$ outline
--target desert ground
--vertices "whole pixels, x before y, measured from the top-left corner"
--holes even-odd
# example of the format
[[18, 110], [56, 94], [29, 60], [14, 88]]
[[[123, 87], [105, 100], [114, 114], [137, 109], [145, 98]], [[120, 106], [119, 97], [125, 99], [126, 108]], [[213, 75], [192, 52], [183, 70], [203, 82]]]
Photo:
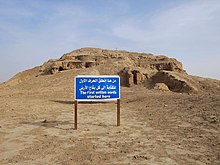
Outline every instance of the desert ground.
[[131, 164], [144, 164], [160, 165], [169, 164], [173, 165], [177, 164], [188, 165], [203, 165], [207, 164], [214, 165], [220, 164], [220, 81], [195, 77], [203, 88], [197, 93], [180, 93], [168, 91], [162, 91], [153, 89], [149, 90], [142, 86], [125, 87], [121, 87], [121, 126], [116, 127], [116, 106], [115, 102], [102, 103], [80, 103], [78, 107], [78, 130], [73, 130], [74, 77], [81, 72], [73, 69], [52, 75], [35, 76], [27, 81], [13, 85], [5, 83], [0, 85], [0, 164], [20, 164], [24, 165], [37, 164], [83, 165], [84, 164], [120, 164], [124, 165]]

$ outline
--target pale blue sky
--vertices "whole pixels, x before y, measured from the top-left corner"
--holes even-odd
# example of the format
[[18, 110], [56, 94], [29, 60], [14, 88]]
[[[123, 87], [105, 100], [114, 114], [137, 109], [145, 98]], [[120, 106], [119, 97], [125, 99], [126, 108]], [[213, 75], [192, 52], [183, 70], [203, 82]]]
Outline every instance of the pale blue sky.
[[151, 53], [159, 55], [165, 55], [176, 58], [181, 61], [189, 74], [220, 79], [220, 71], [219, 67], [220, 59], [220, 0], [0, 0], [0, 82], [5, 81], [17, 73], [35, 66], [41, 65], [49, 59], [59, 58], [63, 54], [82, 47], [94, 47], [112, 49], [118, 49], [141, 52]]

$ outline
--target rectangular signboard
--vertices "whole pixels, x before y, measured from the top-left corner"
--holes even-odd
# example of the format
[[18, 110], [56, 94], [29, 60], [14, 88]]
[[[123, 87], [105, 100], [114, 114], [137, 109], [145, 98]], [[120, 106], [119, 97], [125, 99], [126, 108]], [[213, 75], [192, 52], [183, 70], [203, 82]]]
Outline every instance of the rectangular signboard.
[[115, 100], [120, 99], [120, 77], [116, 75], [110, 75], [92, 76], [88, 76], [83, 75], [79, 76], [76, 76], [75, 79], [75, 100], [80, 101], [94, 101], [111, 100]]

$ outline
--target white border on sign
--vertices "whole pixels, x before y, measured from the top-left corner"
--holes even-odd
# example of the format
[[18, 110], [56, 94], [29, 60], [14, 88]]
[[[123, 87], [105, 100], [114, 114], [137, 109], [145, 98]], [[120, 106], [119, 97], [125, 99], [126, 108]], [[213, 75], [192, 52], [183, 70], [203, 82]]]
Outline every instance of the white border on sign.
[[[91, 101], [89, 102], [93, 101], [95, 102], [98, 101], [96, 102], [101, 101], [117, 101], [115, 100], [120, 99], [120, 76], [118, 75], [77, 75], [76, 77], [75, 75], [74, 82], [74, 99], [78, 101]], [[112, 78], [114, 77], [119, 78], [119, 98], [103, 99], [76, 99], [76, 78], [80, 78], [78, 77], [93, 77], [91, 78], [98, 77], [96, 78], [103, 77], [107, 77], [105, 78], [109, 77]]]
[[115, 77], [120, 78], [120, 76], [118, 75], [78, 75], [74, 77]]

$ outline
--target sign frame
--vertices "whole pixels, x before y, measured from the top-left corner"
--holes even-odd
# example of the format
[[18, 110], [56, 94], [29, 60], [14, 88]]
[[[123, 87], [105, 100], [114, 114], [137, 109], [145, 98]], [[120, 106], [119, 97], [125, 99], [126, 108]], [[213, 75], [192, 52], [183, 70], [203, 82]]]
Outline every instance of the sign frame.
[[[121, 97], [120, 92], [120, 76], [118, 75], [77, 75], [76, 77], [75, 75], [74, 82], [74, 110], [73, 115], [74, 125], [74, 129], [77, 130], [77, 114], [78, 106], [79, 102], [105, 102], [116, 101], [117, 107], [116, 106], [117, 114], [117, 126], [120, 126], [120, 106], [121, 102], [120, 97]], [[119, 91], [118, 89], [119, 94], [119, 98], [102, 99], [76, 99], [76, 78], [79, 77], [93, 77], [91, 78], [98, 77], [103, 77], [101, 78], [106, 77], [104, 78], [112, 77], [110, 78], [117, 77], [119, 80], [119, 87], [118, 85]]]
[[[85, 102], [92, 102], [90, 101], [94, 102], [92, 101], [96, 102], [109, 101], [113, 101], [119, 99], [120, 99], [120, 76], [118, 75], [77, 75], [74, 79], [74, 100]], [[119, 96], [118, 98], [102, 99], [76, 99], [76, 79], [81, 77], [83, 77], [88, 78], [86, 77], [90, 78], [88, 77], [95, 78], [109, 78], [107, 77], [112, 78], [118, 78], [119, 83], [118, 90]]]

